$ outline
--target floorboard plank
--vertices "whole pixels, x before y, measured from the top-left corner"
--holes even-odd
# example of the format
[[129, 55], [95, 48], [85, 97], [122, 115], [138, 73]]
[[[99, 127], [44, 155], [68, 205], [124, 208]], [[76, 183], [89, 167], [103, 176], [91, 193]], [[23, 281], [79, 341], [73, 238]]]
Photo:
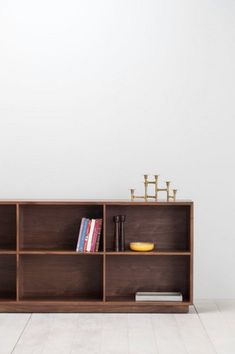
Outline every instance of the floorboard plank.
[[10, 354], [14, 348], [22, 333], [30, 317], [30, 314], [7, 314], [1, 313], [0, 316], [0, 354]]
[[195, 310], [191, 306], [189, 314], [176, 314], [174, 315], [178, 324], [181, 337], [185, 347], [188, 354], [212, 354], [216, 353], [216, 352], [210, 339], [200, 320], [198, 315]]
[[213, 302], [203, 301], [198, 301], [195, 305], [200, 319], [212, 342], [215, 349], [218, 354], [231, 354], [235, 353], [235, 341], [233, 345], [234, 334], [226, 321], [225, 317], [223, 315], [219, 310], [217, 304]]
[[144, 354], [142, 353], [150, 354], [154, 354], [158, 353], [156, 342], [156, 338], [155, 338], [153, 329], [152, 322], [151, 314], [128, 314], [128, 330], [129, 352], [131, 354]]
[[179, 328], [175, 318], [173, 314], [152, 314], [151, 316], [153, 325], [153, 329], [159, 354], [187, 354], [187, 352], [181, 337]]
[[129, 354], [128, 331], [128, 322], [126, 314], [102, 314], [102, 323], [101, 346], [101, 354]]
[[189, 314], [32, 314], [0, 314], [0, 354], [25, 354], [144, 354], [235, 354], [235, 300], [233, 301], [196, 301], [195, 309], [191, 306]]
[[70, 353], [73, 339], [76, 333], [77, 325], [77, 314], [33, 314], [26, 329], [20, 339], [14, 351], [14, 354], [37, 354], [41, 353], [46, 354], [52, 354], [56, 353], [59, 354]]
[[102, 324], [102, 314], [79, 314], [78, 317], [77, 327], [75, 335], [73, 339], [71, 350], [69, 353], [74, 354], [101, 354], [101, 346]]

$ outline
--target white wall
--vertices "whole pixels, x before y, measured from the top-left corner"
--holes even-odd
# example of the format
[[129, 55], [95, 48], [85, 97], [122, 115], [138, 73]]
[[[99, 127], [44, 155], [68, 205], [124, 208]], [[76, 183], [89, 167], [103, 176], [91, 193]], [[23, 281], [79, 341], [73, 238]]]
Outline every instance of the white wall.
[[163, 180], [170, 178], [179, 189], [178, 198], [192, 198], [195, 202], [195, 297], [235, 298], [235, 234], [234, 181], [235, 177], [234, 160], [235, 32], [235, 2], [231, 0], [167, 0], [82, 0], [37, 0], [1, 0], [0, 5], [0, 198], [129, 198], [128, 187], [138, 187], [141, 192], [142, 173], [160, 173]]

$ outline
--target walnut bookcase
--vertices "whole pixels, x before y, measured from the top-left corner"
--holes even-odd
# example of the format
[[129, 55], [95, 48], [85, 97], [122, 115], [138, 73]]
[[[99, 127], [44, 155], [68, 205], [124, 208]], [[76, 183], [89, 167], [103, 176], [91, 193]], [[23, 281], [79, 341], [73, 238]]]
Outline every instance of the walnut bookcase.
[[[165, 202], [111, 201], [0, 201], [0, 312], [187, 312], [189, 307], [193, 302], [193, 203], [189, 201]], [[81, 217], [94, 218], [103, 218], [103, 227], [99, 252], [82, 254], [75, 252]], [[180, 291], [183, 295], [183, 302], [135, 302], [136, 291]], [[126, 252], [114, 252], [114, 230], [113, 215], [126, 215], [125, 231], [126, 235]], [[127, 250], [130, 241], [153, 241], [157, 246], [153, 252], [138, 253]]]

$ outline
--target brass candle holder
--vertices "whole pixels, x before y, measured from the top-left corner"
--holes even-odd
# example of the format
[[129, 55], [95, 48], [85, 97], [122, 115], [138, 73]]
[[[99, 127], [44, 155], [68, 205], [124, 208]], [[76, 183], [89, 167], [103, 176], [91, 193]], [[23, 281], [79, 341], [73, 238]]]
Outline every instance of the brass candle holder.
[[[144, 177], [144, 194], [143, 196], [135, 195], [135, 189], [130, 189], [131, 196], [131, 200], [140, 199], [144, 199], [146, 202], [149, 198], [150, 199], [158, 200], [158, 196], [159, 192], [166, 192], [167, 196], [167, 201], [173, 200], [174, 202], [176, 199], [176, 197], [177, 189], [172, 189], [172, 193], [171, 194], [170, 185], [171, 181], [166, 181], [166, 187], [164, 188], [159, 188], [158, 185], [159, 175], [154, 175], [154, 180], [149, 180], [147, 174], [145, 174]], [[154, 195], [150, 195], [148, 192], [148, 189], [149, 185], [154, 185]]]

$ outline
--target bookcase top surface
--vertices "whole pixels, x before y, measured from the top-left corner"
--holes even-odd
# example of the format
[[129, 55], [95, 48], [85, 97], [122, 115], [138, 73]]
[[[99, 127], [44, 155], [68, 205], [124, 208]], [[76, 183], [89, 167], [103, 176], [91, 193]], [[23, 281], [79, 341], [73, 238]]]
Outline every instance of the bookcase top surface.
[[153, 201], [147, 200], [149, 201], [139, 200], [132, 201], [129, 199], [103, 199], [105, 200], [99, 199], [9, 199], [1, 200], [0, 198], [0, 205], [5, 204], [33, 204], [38, 205], [42, 204], [61, 205], [81, 204], [81, 205], [85, 204], [94, 205], [192, 205], [194, 201], [190, 200], [180, 199], [176, 201], [169, 201], [163, 200]]

